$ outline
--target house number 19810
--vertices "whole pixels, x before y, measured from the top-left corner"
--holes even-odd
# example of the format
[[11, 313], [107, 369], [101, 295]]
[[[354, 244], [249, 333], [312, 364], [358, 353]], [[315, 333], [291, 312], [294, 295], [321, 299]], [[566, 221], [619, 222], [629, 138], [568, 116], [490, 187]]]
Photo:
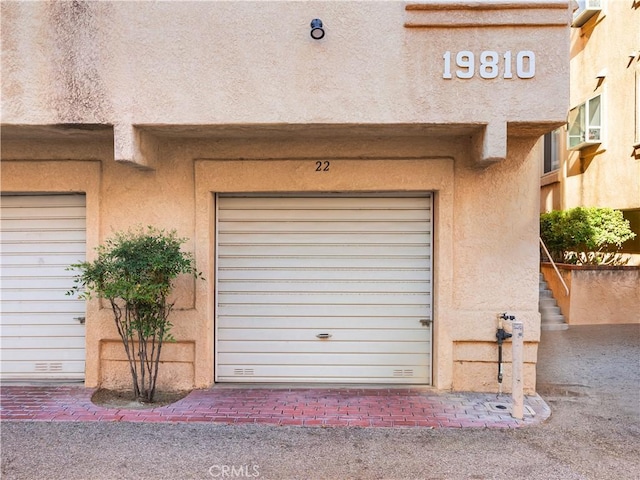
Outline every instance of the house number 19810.
[[[443, 79], [451, 79], [454, 75], [461, 79], [470, 79], [477, 75], [484, 79], [492, 79], [500, 77], [506, 79], [513, 79], [515, 65], [515, 74], [518, 78], [525, 79], [534, 78], [536, 66], [534, 52], [525, 50], [514, 53], [508, 51], [501, 54], [495, 51], [482, 51], [477, 59], [475, 53], [465, 50], [457, 52], [446, 51], [443, 55], [444, 64], [443, 73]], [[452, 63], [457, 69], [452, 73]]]

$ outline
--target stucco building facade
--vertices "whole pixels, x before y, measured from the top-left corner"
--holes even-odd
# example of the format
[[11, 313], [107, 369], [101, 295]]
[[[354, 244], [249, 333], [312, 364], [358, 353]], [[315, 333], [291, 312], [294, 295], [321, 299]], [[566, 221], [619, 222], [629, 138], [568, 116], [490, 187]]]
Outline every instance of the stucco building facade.
[[[496, 330], [498, 314], [507, 311], [525, 324], [525, 392], [533, 392], [540, 325], [538, 310], [538, 138], [565, 122], [568, 106], [570, 2], [565, 0], [505, 1], [443, 0], [426, 2], [2, 2], [3, 378], [77, 378], [89, 386], [129, 386], [130, 379], [110, 310], [95, 299], [86, 304], [63, 296], [71, 281], [62, 267], [95, 255], [94, 248], [115, 232], [142, 224], [177, 230], [207, 280], [181, 279], [176, 286], [175, 343], [165, 345], [160, 388], [204, 388], [216, 382], [274, 382], [427, 384], [439, 389], [496, 391]], [[320, 18], [325, 34], [320, 40], [310, 37], [310, 22]]]
[[[633, 1], [598, 0], [585, 1], [574, 12], [571, 31], [570, 70], [570, 109], [568, 113], [568, 124], [549, 134], [545, 140], [546, 148], [541, 154], [541, 211], [562, 210], [580, 206], [600, 206], [622, 210], [635, 232], [640, 232], [640, 30], [640, 3]], [[635, 240], [627, 243], [624, 251], [632, 255], [630, 264], [640, 265], [640, 234]]]

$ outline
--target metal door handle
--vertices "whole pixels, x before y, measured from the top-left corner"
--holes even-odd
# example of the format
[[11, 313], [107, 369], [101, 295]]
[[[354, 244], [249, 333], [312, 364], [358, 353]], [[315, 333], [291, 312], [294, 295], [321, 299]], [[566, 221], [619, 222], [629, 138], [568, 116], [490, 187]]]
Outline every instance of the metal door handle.
[[74, 320], [78, 321], [79, 323], [84, 325], [86, 320], [87, 319], [83, 316], [84, 317], [74, 317]]
[[422, 326], [431, 326], [432, 322], [432, 320], [430, 319], [421, 319], [420, 322]]
[[322, 339], [327, 339], [331, 337], [331, 334], [325, 333], [320, 333], [316, 335], [317, 338]]

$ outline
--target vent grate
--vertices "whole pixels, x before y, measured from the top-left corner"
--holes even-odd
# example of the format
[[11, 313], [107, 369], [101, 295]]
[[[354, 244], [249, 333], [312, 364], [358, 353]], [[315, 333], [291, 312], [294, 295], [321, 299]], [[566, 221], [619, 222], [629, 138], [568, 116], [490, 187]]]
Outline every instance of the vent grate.
[[36, 362], [34, 368], [35, 372], [62, 372], [63, 368], [62, 363], [58, 362]]
[[254, 369], [244, 368], [236, 368], [238, 369], [234, 369], [234, 376], [253, 376], [254, 374]]
[[414, 375], [414, 370], [412, 369], [397, 369], [393, 370], [393, 376], [396, 377], [413, 377]]

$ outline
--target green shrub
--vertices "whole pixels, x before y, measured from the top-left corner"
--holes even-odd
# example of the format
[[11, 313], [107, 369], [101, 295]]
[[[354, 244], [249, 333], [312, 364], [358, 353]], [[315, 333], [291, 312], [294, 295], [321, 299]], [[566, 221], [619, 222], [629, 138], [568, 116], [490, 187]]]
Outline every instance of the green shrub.
[[621, 211], [609, 208], [591, 207], [578, 207], [565, 211], [554, 211], [542, 214], [540, 218], [540, 225], [541, 237], [549, 250], [554, 261], [562, 263], [589, 265], [618, 265], [626, 263], [619, 251], [625, 241], [635, 238], [636, 234], [632, 232], [628, 221], [624, 219]]
[[129, 363], [135, 398], [152, 403], [155, 392], [161, 351], [164, 341], [173, 341], [170, 331], [172, 326], [168, 319], [174, 304], [167, 301], [172, 289], [173, 280], [181, 274], [200, 275], [196, 270], [192, 255], [181, 251], [181, 246], [186, 240], [177, 237], [175, 231], [169, 232], [149, 227], [117, 234], [96, 249], [97, 260], [71, 265], [68, 269], [81, 271], [75, 278], [75, 286], [68, 294], [77, 294], [80, 298], [89, 299], [93, 294], [110, 302], [118, 332], [121, 338]]

